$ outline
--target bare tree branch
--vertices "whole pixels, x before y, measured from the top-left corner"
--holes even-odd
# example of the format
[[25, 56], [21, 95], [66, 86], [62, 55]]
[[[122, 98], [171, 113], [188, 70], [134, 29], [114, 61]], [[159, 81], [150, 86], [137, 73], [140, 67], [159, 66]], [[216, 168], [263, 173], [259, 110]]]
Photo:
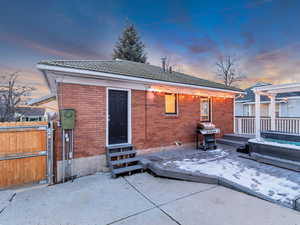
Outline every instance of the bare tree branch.
[[223, 81], [223, 83], [227, 86], [231, 86], [235, 83], [243, 80], [245, 77], [238, 69], [236, 63], [237, 65], [237, 60], [232, 57], [233, 56], [228, 55], [226, 56], [224, 56], [220, 57], [216, 63], [217, 70], [216, 75], [218, 76], [216, 77]]
[[30, 87], [18, 85], [17, 86], [18, 72], [15, 72], [5, 76], [0, 76], [0, 122], [18, 121], [17, 109], [19, 105], [23, 103], [24, 97], [29, 96], [34, 89]]

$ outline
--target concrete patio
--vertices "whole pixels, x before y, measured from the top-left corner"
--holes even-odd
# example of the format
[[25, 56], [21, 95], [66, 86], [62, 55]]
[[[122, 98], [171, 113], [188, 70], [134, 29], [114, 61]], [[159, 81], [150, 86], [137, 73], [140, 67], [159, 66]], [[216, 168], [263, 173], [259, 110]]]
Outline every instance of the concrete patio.
[[192, 147], [186, 147], [154, 153], [143, 156], [142, 163], [152, 171], [159, 176], [203, 183], [218, 184], [227, 187], [282, 205], [300, 211], [300, 177], [298, 172], [269, 165], [248, 159], [246, 154], [236, 153], [235, 148], [225, 145], [218, 145], [220, 149], [206, 151], [196, 150]]
[[0, 191], [0, 206], [2, 210], [0, 217], [0, 225], [81, 225], [124, 224], [162, 224], [166, 225], [177, 224], [190, 225], [194, 224], [211, 225], [235, 225], [246, 224], [300, 225], [300, 213], [296, 211], [238, 192], [216, 185], [173, 180], [154, 177], [146, 173], [115, 179], [111, 179], [109, 173], [103, 173], [77, 179], [73, 182], [19, 192], [14, 195], [15, 191]]

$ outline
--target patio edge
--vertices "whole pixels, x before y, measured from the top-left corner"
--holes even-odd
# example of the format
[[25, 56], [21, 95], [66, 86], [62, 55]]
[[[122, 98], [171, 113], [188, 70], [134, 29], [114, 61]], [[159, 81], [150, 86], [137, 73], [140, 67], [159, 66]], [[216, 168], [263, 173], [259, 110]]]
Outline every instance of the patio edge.
[[210, 184], [216, 184], [237, 191], [259, 198], [263, 200], [267, 201], [289, 208], [293, 209], [300, 212], [300, 195], [295, 198], [292, 202], [292, 205], [290, 205], [280, 202], [261, 194], [254, 191], [248, 188], [230, 181], [224, 178], [207, 174], [197, 173], [197, 175], [193, 173], [178, 171], [173, 170], [164, 168], [155, 163], [150, 160], [146, 159], [141, 159], [141, 163], [144, 167], [148, 169], [156, 175], [162, 177], [171, 178], [180, 180], [196, 182]]

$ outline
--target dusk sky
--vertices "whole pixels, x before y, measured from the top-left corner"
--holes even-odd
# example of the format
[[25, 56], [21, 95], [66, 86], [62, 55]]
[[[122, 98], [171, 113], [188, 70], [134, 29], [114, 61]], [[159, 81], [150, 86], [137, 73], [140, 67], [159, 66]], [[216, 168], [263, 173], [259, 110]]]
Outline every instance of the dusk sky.
[[111, 59], [112, 49], [127, 20], [135, 24], [141, 38], [145, 44], [149, 63], [160, 66], [160, 57], [168, 56], [175, 70], [191, 74], [215, 81], [215, 62], [219, 55], [230, 54], [238, 58], [241, 71], [248, 77], [240, 84], [243, 88], [260, 81], [276, 83], [300, 82], [300, 1], [293, 0], [213, 1], [116, 1], [89, 0], [81, 1], [77, 0], [67, 1], [59, 0], [37, 1], [5, 1], [1, 3], [0, 24], [0, 75], [19, 70], [24, 81], [38, 87], [35, 95], [40, 96], [48, 93], [39, 73], [35, 67], [37, 62], [42, 60], [61, 59]]

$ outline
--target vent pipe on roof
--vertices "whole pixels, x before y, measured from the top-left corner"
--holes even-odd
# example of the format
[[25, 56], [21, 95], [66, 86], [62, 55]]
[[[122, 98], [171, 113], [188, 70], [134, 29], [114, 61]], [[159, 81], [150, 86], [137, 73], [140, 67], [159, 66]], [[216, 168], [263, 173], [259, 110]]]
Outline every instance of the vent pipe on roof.
[[166, 62], [167, 58], [166, 57], [162, 57], [161, 59], [162, 63], [162, 66], [163, 72], [166, 72]]

